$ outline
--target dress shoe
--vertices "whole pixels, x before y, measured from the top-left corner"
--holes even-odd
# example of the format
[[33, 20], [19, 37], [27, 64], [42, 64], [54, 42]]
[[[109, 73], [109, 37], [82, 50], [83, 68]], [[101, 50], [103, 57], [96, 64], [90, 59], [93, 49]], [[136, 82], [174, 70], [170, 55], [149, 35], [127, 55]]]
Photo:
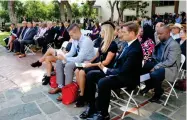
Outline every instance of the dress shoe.
[[110, 120], [110, 115], [109, 114], [105, 115], [102, 115], [101, 112], [98, 112], [94, 114], [91, 118], [87, 118], [87, 120]]
[[15, 54], [14, 52], [14, 56], [22, 54], [20, 52], [16, 52]]
[[84, 105], [85, 99], [84, 101], [84, 96], [81, 96], [79, 95], [75, 104], [75, 107], [83, 107]]
[[26, 57], [26, 54], [23, 54], [19, 55], [19, 59], [20, 58]]
[[155, 95], [150, 99], [148, 100], [151, 102], [158, 102], [159, 101], [161, 97], [164, 92], [164, 89], [163, 91], [162, 89], [160, 93], [155, 93]]
[[62, 96], [60, 95], [57, 99], [57, 101], [62, 101]]
[[94, 114], [95, 110], [94, 108], [88, 107], [87, 107], [85, 111], [79, 116], [81, 119], [85, 119], [89, 117]]
[[56, 87], [58, 88], [52, 89], [47, 93], [52, 94], [58, 94], [56, 93], [61, 92], [61, 88], [60, 88]]
[[33, 63], [30, 65], [33, 67], [39, 67], [43, 64], [42, 63], [38, 61]]
[[151, 89], [146, 87], [144, 89], [140, 91], [140, 94], [145, 95], [143, 94], [149, 93], [147, 92]]
[[42, 85], [46, 85], [50, 83], [50, 77], [49, 76], [45, 76], [42, 80]]

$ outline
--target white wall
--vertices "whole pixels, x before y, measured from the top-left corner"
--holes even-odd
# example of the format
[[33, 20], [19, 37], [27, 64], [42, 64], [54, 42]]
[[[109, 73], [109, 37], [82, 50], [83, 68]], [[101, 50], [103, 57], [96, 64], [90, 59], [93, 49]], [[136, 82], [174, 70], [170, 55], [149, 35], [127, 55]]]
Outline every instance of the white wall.
[[166, 13], [164, 12], [170, 13], [174, 13], [174, 6], [166, 6], [162, 7], [156, 7], [155, 10], [156, 8], [155, 13], [157, 14], [164, 15]]
[[[110, 7], [108, 1], [109, 0], [96, 0], [94, 7], [95, 6], [101, 6], [100, 10], [102, 18], [100, 20], [101, 22], [105, 21], [109, 19], [111, 15]], [[127, 9], [125, 10], [124, 11], [124, 16], [130, 16], [134, 15], [134, 16], [136, 15], [136, 11], [134, 10], [135, 11]], [[145, 9], [149, 12], [146, 13], [146, 15], [151, 17], [151, 11], [152, 5], [152, 1], [145, 1], [149, 3], [149, 6]], [[118, 18], [118, 14], [117, 9], [115, 4], [114, 13], [114, 17], [113, 19], [115, 22]], [[113, 4], [113, 2], [115, 0], [111, 0]]]
[[179, 6], [178, 13], [180, 13], [182, 11], [186, 11], [186, 4], [187, 2], [183, 0], [179, 1]]
[[[100, 10], [101, 9], [100, 13], [101, 11], [101, 15], [102, 17], [100, 22], [102, 22], [108, 20], [109, 20], [110, 16], [111, 16], [111, 12], [110, 7], [108, 1], [109, 0], [96, 0], [94, 7], [95, 6], [101, 6]], [[113, 20], [117, 20], [118, 18], [118, 13], [116, 7], [114, 9], [114, 16]], [[113, 2], [115, 0], [112, 0], [112, 4]]]

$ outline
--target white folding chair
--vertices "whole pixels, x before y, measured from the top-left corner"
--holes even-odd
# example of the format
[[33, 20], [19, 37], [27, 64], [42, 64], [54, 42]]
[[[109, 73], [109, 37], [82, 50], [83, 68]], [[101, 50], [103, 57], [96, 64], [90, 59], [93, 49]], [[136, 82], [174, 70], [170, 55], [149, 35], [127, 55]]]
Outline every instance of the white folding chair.
[[[138, 104], [137, 103], [133, 97], [134, 90], [131, 91], [130, 94], [125, 90], [128, 88], [121, 88], [121, 90], [130, 98], [127, 100], [125, 100], [121, 98], [112, 90], [111, 91], [111, 95], [116, 98], [118, 98], [116, 99], [124, 102], [127, 102], [126, 106], [123, 105], [113, 100], [110, 100], [110, 102], [118, 105], [121, 106], [121, 110], [124, 111], [122, 116], [121, 119], [123, 119], [128, 109], [129, 104], [137, 105], [136, 106], [138, 109]], [[111, 106], [110, 104], [109, 108], [109, 112], [110, 112]], [[132, 100], [134, 103], [129, 102]], [[125, 109], [122, 108], [126, 107], [125, 108]], [[138, 110], [139, 112], [139, 109]]]
[[174, 88], [175, 84], [179, 78], [180, 72], [182, 72], [182, 67], [185, 61], [185, 57], [182, 53], [181, 56], [181, 64], [179, 70], [177, 74], [177, 76], [173, 84], [167, 80], [165, 80], [169, 85], [171, 88], [169, 92], [170, 93], [165, 95], [167, 95], [167, 98], [164, 104], [165, 107], [167, 103], [169, 99], [169, 98], [172, 94], [171, 95], [172, 91], [173, 91], [175, 95], [173, 96], [177, 96], [176, 97], [178, 100], [178, 96]]
[[95, 55], [97, 54], [98, 50], [99, 49], [94, 47], [94, 51]]
[[60, 49], [62, 49], [62, 50], [67, 47], [67, 46], [69, 42], [68, 41], [64, 41]]
[[37, 53], [33, 52], [34, 51], [30, 48], [34, 45], [31, 44], [27, 44], [29, 45], [25, 45], [25, 54], [29, 54], [27, 55], [31, 54], [29, 55], [35, 55]]
[[[49, 43], [47, 45], [48, 48], [54, 48], [52, 47], [53, 45], [55, 48], [55, 43], [53, 42]], [[57, 32], [54, 36], [54, 40], [53, 38], [54, 42], [57, 36]]]

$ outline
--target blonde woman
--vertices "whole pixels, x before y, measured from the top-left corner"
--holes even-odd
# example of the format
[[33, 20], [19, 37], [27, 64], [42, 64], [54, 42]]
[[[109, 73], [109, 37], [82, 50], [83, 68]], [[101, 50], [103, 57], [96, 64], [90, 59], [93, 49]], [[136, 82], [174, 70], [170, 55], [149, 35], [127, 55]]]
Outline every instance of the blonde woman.
[[117, 44], [113, 41], [114, 37], [114, 29], [115, 29], [114, 25], [110, 22], [103, 22], [101, 26], [101, 30], [100, 34], [102, 39], [103, 37], [103, 40], [100, 47], [99, 48], [96, 56], [91, 60], [86, 62], [85, 68], [81, 70], [77, 69], [76, 68], [75, 74], [76, 72], [76, 79], [81, 91], [79, 96], [76, 102], [75, 107], [80, 107], [84, 106], [84, 96], [83, 98], [84, 92], [86, 77], [86, 75], [89, 71], [94, 70], [100, 70], [98, 66], [99, 62], [102, 62], [102, 64], [110, 68], [114, 66], [113, 65], [115, 58], [116, 54], [118, 50]]

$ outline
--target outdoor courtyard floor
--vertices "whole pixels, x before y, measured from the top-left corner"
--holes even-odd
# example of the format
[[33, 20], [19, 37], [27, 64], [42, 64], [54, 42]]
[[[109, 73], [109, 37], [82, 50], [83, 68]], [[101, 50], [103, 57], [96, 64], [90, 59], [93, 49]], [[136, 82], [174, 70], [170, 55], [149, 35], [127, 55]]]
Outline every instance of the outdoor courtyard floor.
[[[7, 53], [4, 47], [0, 46], [0, 120], [79, 120], [79, 114], [86, 108], [73, 108], [74, 104], [68, 105], [64, 105], [60, 102], [57, 102], [56, 99], [59, 95], [51, 95], [47, 93], [51, 86], [45, 86], [41, 85], [41, 80], [45, 71], [45, 65], [39, 68], [34, 68], [30, 67], [30, 64], [35, 61], [40, 57], [41, 57], [41, 53], [37, 53], [35, 56], [29, 55], [26, 57], [21, 59], [16, 56], [13, 56], [13, 53]], [[167, 99], [164, 95], [159, 103], [151, 103], [147, 101], [150, 97], [151, 93], [145, 96], [138, 95], [134, 95], [134, 97], [140, 106], [138, 110], [136, 109], [134, 105], [130, 105], [128, 109], [132, 112], [128, 112], [125, 116], [124, 120], [186, 120], [186, 92], [178, 91], [179, 100], [172, 96], [169, 100], [167, 106], [163, 106], [163, 102]], [[121, 111], [119, 106], [113, 105], [112, 106], [110, 114], [112, 120], [118, 120], [123, 112]], [[123, 95], [124, 99], [128, 98], [124, 95]]]

